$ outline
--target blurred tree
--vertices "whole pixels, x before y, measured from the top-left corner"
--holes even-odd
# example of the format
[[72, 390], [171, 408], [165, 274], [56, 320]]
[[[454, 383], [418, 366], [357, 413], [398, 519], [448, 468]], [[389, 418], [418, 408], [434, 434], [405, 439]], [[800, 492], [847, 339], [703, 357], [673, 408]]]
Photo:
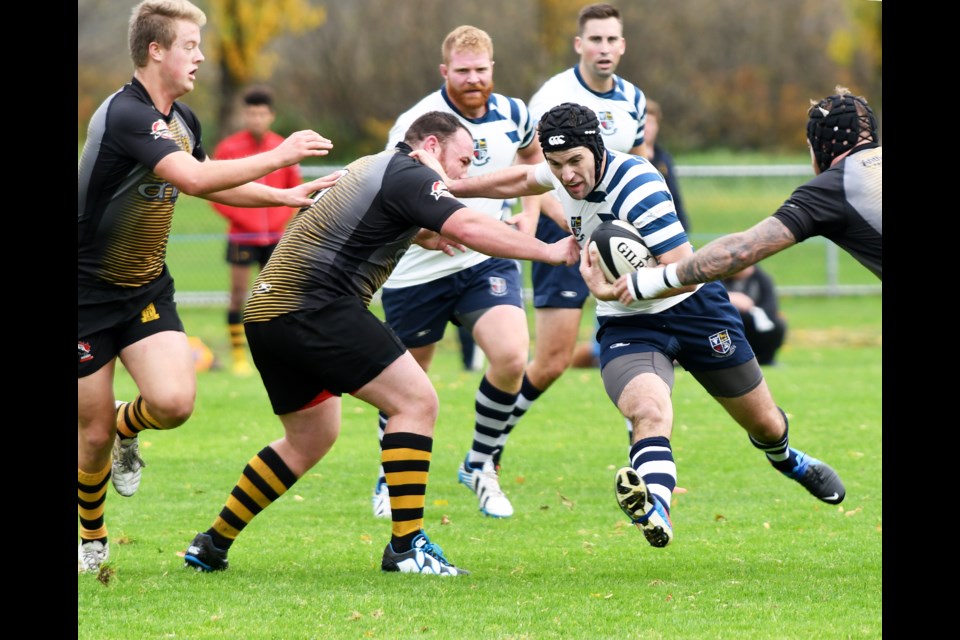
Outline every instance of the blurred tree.
[[[480, 3], [432, 0], [194, 0], [209, 15], [202, 48], [207, 55], [196, 90], [185, 98], [204, 120], [205, 143], [225, 133], [236, 92], [249, 82], [269, 82], [279, 93], [277, 129], [284, 133], [308, 126], [331, 138], [336, 146], [328, 162], [336, 163], [381, 149], [395, 117], [442, 82], [438, 71], [442, 38], [457, 25], [472, 24], [489, 32], [495, 44], [495, 83], [498, 92], [528, 100], [545, 79], [578, 61], [572, 45], [579, 11], [588, 0], [484, 0]], [[613, 0], [623, 14], [626, 51], [617, 71], [662, 104], [665, 114], [662, 133], [675, 155], [714, 147], [804, 154], [803, 126], [809, 99], [825, 96], [839, 83], [868, 98], [882, 125], [882, 2], [863, 0], [690, 0]], [[93, 109], [133, 73], [125, 42], [128, 11], [117, 11], [117, 0], [78, 0], [78, 135], [82, 140]]]
[[278, 56], [266, 48], [269, 42], [286, 32], [298, 34], [314, 29], [322, 24], [327, 16], [324, 8], [312, 6], [307, 0], [208, 0], [210, 7], [209, 21], [216, 27], [207, 32], [213, 34], [218, 44], [220, 75], [220, 102], [218, 122], [221, 135], [229, 129], [228, 122], [235, 107], [237, 95], [242, 88], [253, 80], [266, 78], [271, 75], [278, 61]]

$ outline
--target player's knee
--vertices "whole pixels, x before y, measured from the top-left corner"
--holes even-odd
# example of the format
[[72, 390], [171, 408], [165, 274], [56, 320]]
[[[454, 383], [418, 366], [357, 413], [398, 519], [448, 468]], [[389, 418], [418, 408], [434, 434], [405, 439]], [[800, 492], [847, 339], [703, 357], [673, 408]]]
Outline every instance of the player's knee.
[[651, 398], [644, 397], [638, 398], [621, 398], [620, 405], [623, 415], [633, 423], [635, 433], [645, 434], [644, 438], [651, 435], [660, 435], [665, 429], [669, 429], [671, 418], [660, 403]]
[[184, 390], [175, 390], [147, 400], [147, 409], [153, 416], [163, 429], [171, 429], [181, 426], [191, 417], [195, 404], [195, 393]]
[[490, 364], [491, 372], [491, 376], [499, 380], [521, 380], [527, 365], [527, 356], [526, 352], [518, 352], [520, 351], [500, 356], [495, 360], [491, 359]]
[[435, 390], [431, 385], [417, 393], [410, 393], [405, 399], [404, 405], [401, 409], [402, 412], [415, 416], [422, 421], [428, 421], [432, 424], [435, 424], [439, 414], [439, 401]]
[[112, 447], [115, 433], [114, 429], [116, 419], [114, 414], [107, 419], [89, 422], [84, 428], [79, 429], [78, 437], [83, 441], [86, 450], [100, 451]]

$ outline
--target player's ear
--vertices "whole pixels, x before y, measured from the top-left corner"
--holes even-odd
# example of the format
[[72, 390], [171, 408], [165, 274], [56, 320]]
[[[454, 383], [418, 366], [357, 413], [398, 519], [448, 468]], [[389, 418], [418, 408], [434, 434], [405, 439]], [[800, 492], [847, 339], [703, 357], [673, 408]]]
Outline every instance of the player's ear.
[[422, 148], [426, 151], [438, 157], [442, 151], [442, 147], [439, 138], [435, 135], [432, 134], [425, 137], [422, 144]]

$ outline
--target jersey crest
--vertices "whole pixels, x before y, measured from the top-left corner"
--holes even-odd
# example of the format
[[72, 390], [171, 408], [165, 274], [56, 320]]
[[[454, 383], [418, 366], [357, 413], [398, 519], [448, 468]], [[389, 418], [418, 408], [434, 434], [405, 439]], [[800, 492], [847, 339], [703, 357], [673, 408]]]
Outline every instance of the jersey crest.
[[714, 334], [708, 337], [712, 349], [718, 357], [721, 357], [731, 355], [735, 349], [727, 329]]
[[486, 164], [490, 161], [490, 157], [487, 140], [486, 138], [474, 139], [473, 164], [476, 166], [482, 166]]
[[571, 231], [575, 237], [579, 240], [583, 240], [582, 227], [582, 216], [573, 216], [570, 220]]
[[608, 111], [601, 111], [597, 113], [602, 135], [614, 135], [617, 131], [617, 126], [612, 112]]

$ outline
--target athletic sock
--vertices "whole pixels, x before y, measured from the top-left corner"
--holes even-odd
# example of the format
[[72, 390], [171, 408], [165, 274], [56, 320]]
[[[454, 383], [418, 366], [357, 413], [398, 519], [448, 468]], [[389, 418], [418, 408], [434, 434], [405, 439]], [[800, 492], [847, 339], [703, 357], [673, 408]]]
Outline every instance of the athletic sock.
[[787, 473], [791, 472], [797, 465], [797, 459], [796, 452], [789, 447], [789, 423], [786, 414], [778, 406], [778, 409], [783, 417], [784, 421], [785, 429], [783, 437], [779, 440], [773, 443], [764, 443], [757, 440], [751, 435], [747, 435], [754, 447], [764, 452], [767, 458], [776, 469], [782, 472]]
[[669, 515], [672, 493], [677, 485], [677, 472], [669, 439], [662, 436], [642, 438], [632, 446], [630, 452], [630, 461], [632, 467], [644, 481], [650, 494], [661, 502]]
[[426, 486], [428, 481], [433, 439], [422, 435], [406, 432], [384, 434], [381, 449], [381, 460], [389, 490], [392, 515], [391, 534], [391, 544], [395, 552], [403, 552], [409, 550], [413, 539], [423, 528]]
[[237, 537], [253, 518], [284, 494], [298, 479], [282, 459], [271, 447], [267, 446], [252, 458], [246, 465], [238, 482], [235, 486], [211, 528], [207, 530], [217, 548], [225, 550], [229, 549]]
[[481, 468], [485, 462], [491, 460], [501, 438], [506, 431], [517, 401], [518, 393], [511, 393], [498, 389], [484, 376], [481, 381], [475, 396], [475, 426], [473, 443], [466, 460], [467, 464], [474, 468]]

